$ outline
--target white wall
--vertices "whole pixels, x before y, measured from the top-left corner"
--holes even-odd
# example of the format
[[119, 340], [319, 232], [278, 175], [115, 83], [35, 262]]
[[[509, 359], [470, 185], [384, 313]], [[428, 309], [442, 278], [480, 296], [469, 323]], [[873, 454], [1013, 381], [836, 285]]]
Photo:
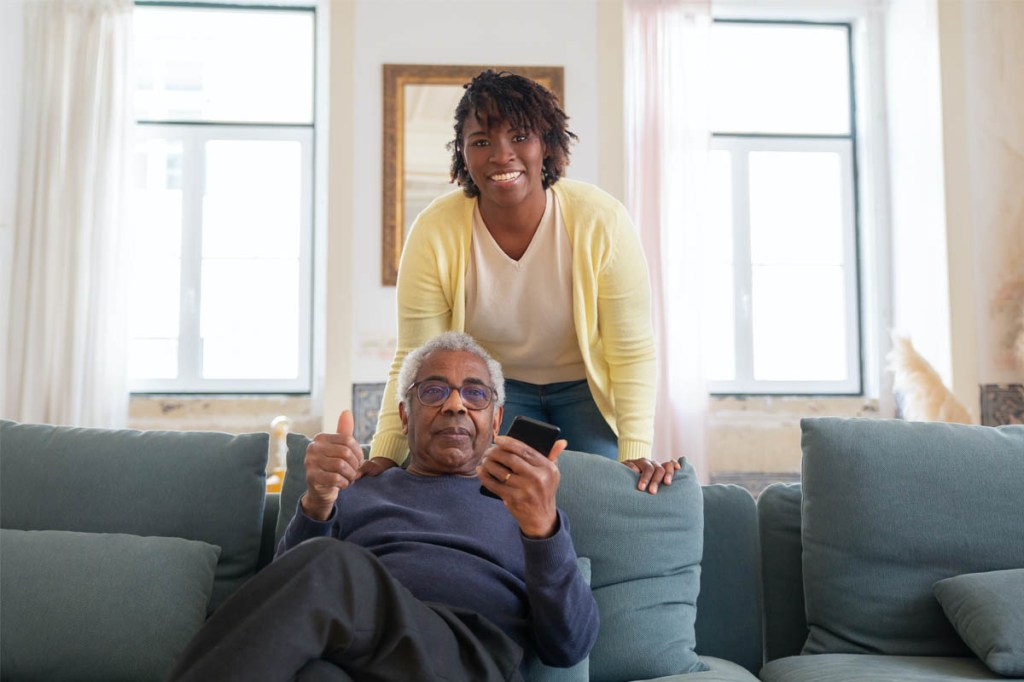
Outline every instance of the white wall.
[[[4, 341], [0, 348], [7, 347], [7, 333], [10, 287], [9, 277], [12, 270], [13, 245], [20, 117], [23, 31], [22, 18], [22, 2], [18, 0], [0, 2], [0, 327], [4, 328]], [[4, 406], [6, 367], [6, 354], [0, 351], [0, 414], [4, 414]]]
[[[396, 342], [395, 288], [381, 286], [381, 64], [391, 63], [560, 65], [565, 67], [565, 106], [572, 128], [581, 138], [574, 149], [568, 176], [598, 183], [598, 43], [597, 18], [598, 0], [523, 0], [512, 4], [496, 0], [360, 0], [356, 3], [354, 39], [354, 125], [352, 142], [355, 161], [352, 214], [353, 225], [351, 262], [353, 303], [351, 381], [356, 382], [379, 382], [385, 380]], [[325, 405], [325, 414], [332, 414], [331, 406]]]
[[967, 162], [964, 169], [969, 179], [969, 222], [973, 259], [963, 265], [976, 283], [964, 304], [976, 310], [977, 380], [983, 384], [1024, 383], [1024, 359], [1014, 360], [1012, 348], [1024, 306], [1024, 41], [1024, 3], [1014, 0], [996, 0], [983, 3], [962, 2], [962, 20], [966, 114]]

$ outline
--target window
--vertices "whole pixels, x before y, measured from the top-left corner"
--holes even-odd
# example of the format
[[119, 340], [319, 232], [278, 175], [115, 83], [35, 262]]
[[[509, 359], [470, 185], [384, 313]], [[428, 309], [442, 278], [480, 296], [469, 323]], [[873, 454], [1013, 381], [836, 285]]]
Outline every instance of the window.
[[130, 371], [133, 392], [309, 392], [311, 345], [314, 104], [314, 12], [312, 8], [264, 8], [190, 5], [140, 4], [135, 8], [136, 130], [133, 176], [133, 222]]
[[706, 318], [709, 386], [714, 393], [763, 394], [858, 394], [862, 391], [857, 257], [856, 158], [850, 29], [849, 24], [739, 21], [715, 21], [710, 39], [713, 69], [711, 114], [712, 150], [710, 155], [711, 217], [705, 243], [709, 297]]

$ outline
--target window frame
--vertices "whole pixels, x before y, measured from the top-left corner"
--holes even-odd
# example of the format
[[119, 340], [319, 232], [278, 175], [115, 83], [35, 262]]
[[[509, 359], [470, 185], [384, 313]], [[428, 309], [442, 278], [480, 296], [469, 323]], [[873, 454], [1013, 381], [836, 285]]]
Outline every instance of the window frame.
[[[317, 7], [308, 4], [279, 6], [250, 4], [143, 1], [135, 2], [136, 7], [146, 7], [281, 12], [304, 12], [312, 15], [313, 86], [310, 123], [297, 123], [135, 119], [134, 145], [150, 138], [182, 142], [182, 239], [179, 295], [178, 376], [173, 379], [141, 379], [129, 377], [129, 390], [131, 395], [276, 394], [308, 395], [312, 393], [313, 371], [315, 271], [314, 234], [316, 197], [317, 129], [318, 108], [317, 73], [319, 57]], [[300, 143], [301, 155], [299, 249], [297, 376], [293, 378], [206, 379], [201, 376], [201, 340], [202, 202], [205, 161], [205, 143], [214, 140], [292, 141]], [[273, 323], [268, 311], [267, 324]]]
[[[716, 396], [864, 396], [865, 380], [863, 297], [861, 282], [863, 264], [860, 253], [861, 233], [858, 152], [861, 141], [858, 136], [856, 65], [854, 51], [854, 26], [850, 20], [825, 20], [745, 18], [738, 16], [716, 17], [713, 22], [750, 25], [815, 26], [843, 28], [846, 32], [849, 99], [849, 134], [785, 134], [742, 131], [711, 131], [709, 149], [729, 152], [731, 161], [733, 244], [734, 365], [735, 373], [733, 380], [707, 380], [709, 394]], [[840, 156], [842, 178], [843, 274], [846, 296], [846, 356], [847, 378], [843, 380], [756, 380], [753, 375], [753, 327], [751, 285], [753, 266], [750, 255], [749, 177], [747, 173], [749, 153], [758, 151], [833, 152]]]

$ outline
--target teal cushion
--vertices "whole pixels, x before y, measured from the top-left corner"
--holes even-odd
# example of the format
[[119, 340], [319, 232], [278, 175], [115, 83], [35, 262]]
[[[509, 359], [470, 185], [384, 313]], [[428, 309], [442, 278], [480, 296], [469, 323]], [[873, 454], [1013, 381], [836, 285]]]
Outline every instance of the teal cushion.
[[[525, 679], [529, 682], [589, 682], [589, 657], [569, 668], [559, 668], [547, 666], [540, 662], [539, 658], [533, 657], [529, 663], [529, 669]], [[577, 561], [580, 572], [587, 584], [591, 583], [592, 572], [590, 558], [578, 557]]]
[[774, 483], [763, 490], [758, 497], [757, 502], [764, 608], [764, 654], [767, 661], [800, 653], [808, 635], [805, 613], [802, 567], [801, 526], [801, 487], [799, 483]]
[[1021, 502], [1021, 483], [1024, 479], [1024, 426], [993, 427], [886, 420], [820, 418], [803, 420], [802, 520], [803, 580], [809, 635], [803, 653], [863, 653], [924, 656], [970, 656], [931, 592], [935, 581], [961, 574], [1024, 567], [1024, 506]]
[[829, 654], [824, 655], [797, 655], [771, 661], [762, 668], [760, 678], [763, 682], [963, 682], [971, 680], [1001, 680], [975, 658], [846, 654]]
[[4, 679], [71, 680], [163, 680], [179, 655], [204, 622], [220, 549], [206, 543], [178, 538], [48, 531], [24, 531], [0, 529], [0, 631], [0, 665]]
[[256, 571], [260, 549], [268, 442], [268, 434], [231, 435], [226, 433], [117, 430], [61, 427], [0, 421], [0, 517], [3, 527], [25, 530], [57, 530], [187, 538], [223, 548], [210, 607], [211, 611]]
[[304, 465], [305, 451], [311, 440], [303, 434], [288, 433], [287, 441], [286, 472], [280, 495], [280, 506], [275, 535], [275, 547], [283, 536], [288, 523], [294, 515], [299, 500], [306, 490], [305, 469]]
[[763, 664], [762, 618], [756, 508], [754, 500], [749, 491], [737, 485], [714, 484], [702, 487], [704, 528], [699, 593], [695, 626], [696, 650], [703, 662], [711, 658], [727, 658], [755, 674]]
[[938, 581], [934, 586], [934, 592], [948, 618], [965, 643], [993, 671], [1005, 676], [1024, 677], [1024, 568], [962, 575]]
[[593, 593], [599, 608], [601, 623], [599, 637], [589, 657], [592, 681], [645, 679], [707, 669], [694, 652], [694, 625], [700, 582], [700, 566], [703, 544], [703, 498], [693, 467], [684, 461], [671, 486], [662, 486], [655, 496], [636, 490], [637, 474], [616, 461], [587, 453], [565, 452], [559, 458], [561, 481], [557, 498], [558, 506], [569, 516], [576, 554], [591, 558]]

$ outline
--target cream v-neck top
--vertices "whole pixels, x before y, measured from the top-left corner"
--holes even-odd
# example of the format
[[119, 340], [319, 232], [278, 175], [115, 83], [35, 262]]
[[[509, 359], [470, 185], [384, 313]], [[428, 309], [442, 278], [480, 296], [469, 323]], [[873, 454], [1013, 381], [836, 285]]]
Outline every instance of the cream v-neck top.
[[506, 378], [537, 384], [543, 384], [586, 379], [586, 372], [573, 320], [572, 279], [572, 247], [554, 193], [547, 189], [545, 210], [534, 236], [521, 258], [517, 261], [509, 257], [500, 247], [487, 228], [477, 206], [474, 210], [466, 286], [466, 330], [494, 356], [500, 358]]

